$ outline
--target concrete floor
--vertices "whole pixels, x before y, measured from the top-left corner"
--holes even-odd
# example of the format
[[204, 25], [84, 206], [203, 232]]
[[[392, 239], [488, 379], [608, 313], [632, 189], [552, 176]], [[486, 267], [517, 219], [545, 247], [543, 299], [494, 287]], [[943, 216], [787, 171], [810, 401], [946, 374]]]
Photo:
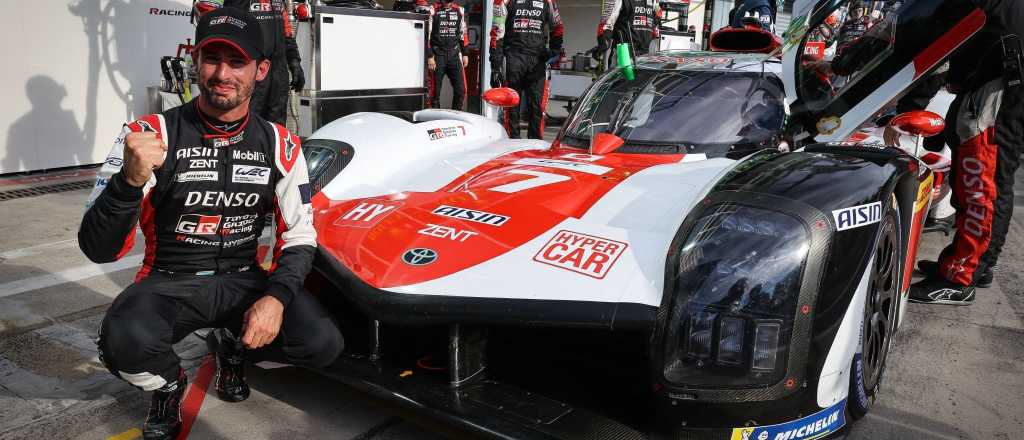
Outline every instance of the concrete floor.
[[[95, 266], [79, 252], [75, 238], [87, 190], [78, 190], [0, 202], [0, 348], [0, 439], [137, 439], [145, 415], [146, 396], [109, 375], [98, 362], [93, 341], [100, 321], [111, 300], [133, 279], [134, 264]], [[882, 395], [868, 419], [855, 425], [849, 439], [1016, 439], [1024, 429], [1024, 300], [1024, 217], [1015, 218], [993, 288], [980, 290], [976, 304], [970, 307], [912, 305], [892, 348]], [[245, 403], [227, 404], [208, 396], [190, 436], [194, 439], [244, 438], [249, 439], [317, 438], [358, 439], [427, 439], [464, 438], [468, 435], [403, 412], [346, 387], [300, 369], [288, 367], [277, 369], [248, 369], [254, 395]], [[193, 373], [206, 352], [202, 342], [194, 335], [175, 347]], [[22, 182], [0, 178], [0, 191], [89, 178], [80, 174], [51, 181]], [[919, 255], [934, 256], [946, 238], [933, 234], [926, 236]], [[1024, 173], [1018, 176], [1018, 194], [1024, 195]], [[1018, 196], [1018, 207], [1024, 207], [1024, 197]]]

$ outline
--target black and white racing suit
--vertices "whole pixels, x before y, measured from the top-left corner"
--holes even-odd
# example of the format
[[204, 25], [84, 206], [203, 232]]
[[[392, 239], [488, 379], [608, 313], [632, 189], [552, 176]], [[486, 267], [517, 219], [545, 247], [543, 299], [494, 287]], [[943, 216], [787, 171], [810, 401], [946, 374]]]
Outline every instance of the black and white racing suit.
[[[985, 27], [952, 55], [945, 83], [957, 94], [946, 115], [947, 127], [946, 139], [953, 148], [953, 164], [950, 177], [956, 214], [956, 231], [953, 242], [940, 253], [940, 274], [949, 281], [961, 285], [973, 284], [976, 276], [995, 266], [1005, 241], [1014, 205], [1014, 178], [1024, 147], [1024, 88], [1019, 71], [1004, 70], [1004, 45], [1015, 44], [1006, 38], [1014, 35], [1024, 37], [1024, 3], [1017, 0], [973, 0], [988, 16]], [[925, 82], [900, 101], [899, 111], [922, 109], [939, 88], [938, 84]]]
[[[285, 305], [284, 323], [272, 346], [252, 356], [280, 357], [295, 364], [326, 365], [341, 351], [342, 339], [334, 323], [302, 285], [310, 269], [317, 245], [306, 165], [297, 137], [281, 126], [251, 115], [227, 131], [201, 114], [195, 101], [159, 114], [147, 115], [125, 125], [100, 173], [79, 230], [79, 247], [93, 262], [104, 263], [121, 259], [133, 248], [137, 224], [145, 240], [144, 257], [134, 283], [115, 299], [103, 322], [98, 343], [102, 361], [116, 375], [145, 390], [152, 390], [178, 378], [179, 361], [170, 346], [198, 328], [224, 327], [240, 335], [243, 313], [257, 300], [269, 294]], [[125, 136], [132, 132], [156, 132], [167, 146], [166, 160], [143, 188], [131, 186], [120, 174]], [[275, 216], [276, 237], [271, 268], [267, 273], [257, 264], [258, 244], [267, 214]]]
[[429, 55], [434, 58], [436, 66], [433, 76], [432, 105], [440, 108], [440, 92], [443, 80], [447, 76], [453, 87], [453, 95], [451, 108], [455, 110], [462, 110], [465, 104], [466, 88], [466, 78], [462, 58], [467, 55], [467, 49], [469, 43], [466, 18], [464, 8], [454, 1], [450, 1], [446, 3], [439, 3], [435, 8], [430, 19], [431, 25], [429, 43]]
[[[629, 43], [634, 56], [647, 54], [650, 50], [651, 42], [658, 38], [660, 22], [658, 0], [604, 0], [602, 4], [601, 16], [597, 31], [597, 36], [600, 48], [603, 42], [610, 41], [612, 49], [620, 43]], [[614, 56], [608, 56], [608, 66], [614, 66]]]
[[[548, 93], [546, 74], [547, 61], [560, 54], [562, 49], [564, 28], [555, 0], [495, 0], [493, 6], [493, 25], [491, 31], [491, 50], [490, 61], [494, 72], [503, 72], [508, 86], [516, 90], [525, 104], [529, 138], [542, 139], [544, 131], [544, 124]], [[519, 117], [519, 107], [506, 109], [504, 123], [509, 136], [513, 138], [520, 138]]]

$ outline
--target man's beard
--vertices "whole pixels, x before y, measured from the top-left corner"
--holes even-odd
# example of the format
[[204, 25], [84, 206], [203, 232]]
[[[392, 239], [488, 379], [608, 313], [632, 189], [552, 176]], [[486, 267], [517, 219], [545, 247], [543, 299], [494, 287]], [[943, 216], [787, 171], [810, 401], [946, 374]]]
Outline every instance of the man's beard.
[[254, 86], [254, 82], [244, 84], [237, 82], [232, 82], [236, 92], [234, 97], [221, 96], [213, 93], [212, 87], [223, 82], [211, 79], [204, 83], [199, 84], [201, 95], [205, 102], [215, 109], [226, 111], [233, 110], [252, 95]]

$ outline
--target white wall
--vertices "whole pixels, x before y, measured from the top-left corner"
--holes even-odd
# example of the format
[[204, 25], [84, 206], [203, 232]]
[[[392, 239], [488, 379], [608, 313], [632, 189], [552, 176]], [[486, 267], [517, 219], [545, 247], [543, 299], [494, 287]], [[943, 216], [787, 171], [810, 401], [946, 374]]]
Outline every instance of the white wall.
[[145, 113], [145, 88], [160, 83], [159, 57], [173, 55], [179, 43], [193, 36], [194, 30], [187, 16], [151, 14], [151, 10], [188, 12], [191, 0], [34, 0], [29, 2], [7, 2], [7, 25], [0, 27], [0, 38], [5, 42], [5, 65], [0, 70], [0, 95], [5, 99], [0, 111], [0, 174], [103, 162], [123, 122]]

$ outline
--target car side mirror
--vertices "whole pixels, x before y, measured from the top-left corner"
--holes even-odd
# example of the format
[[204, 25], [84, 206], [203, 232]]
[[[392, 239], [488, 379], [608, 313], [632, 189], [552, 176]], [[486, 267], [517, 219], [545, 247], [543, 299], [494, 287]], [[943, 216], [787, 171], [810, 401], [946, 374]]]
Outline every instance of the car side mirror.
[[602, 155], [612, 153], [625, 143], [624, 139], [614, 134], [601, 132], [593, 135], [590, 150], [590, 154], [595, 155]]
[[915, 136], [930, 137], [935, 136], [943, 132], [945, 128], [945, 122], [943, 118], [934, 112], [920, 110], [903, 113], [893, 118], [888, 124], [901, 133]]
[[503, 108], [515, 107], [519, 105], [520, 101], [520, 97], [516, 91], [507, 87], [498, 87], [496, 88], [492, 88], [483, 93], [483, 97], [484, 101], [493, 106]]

